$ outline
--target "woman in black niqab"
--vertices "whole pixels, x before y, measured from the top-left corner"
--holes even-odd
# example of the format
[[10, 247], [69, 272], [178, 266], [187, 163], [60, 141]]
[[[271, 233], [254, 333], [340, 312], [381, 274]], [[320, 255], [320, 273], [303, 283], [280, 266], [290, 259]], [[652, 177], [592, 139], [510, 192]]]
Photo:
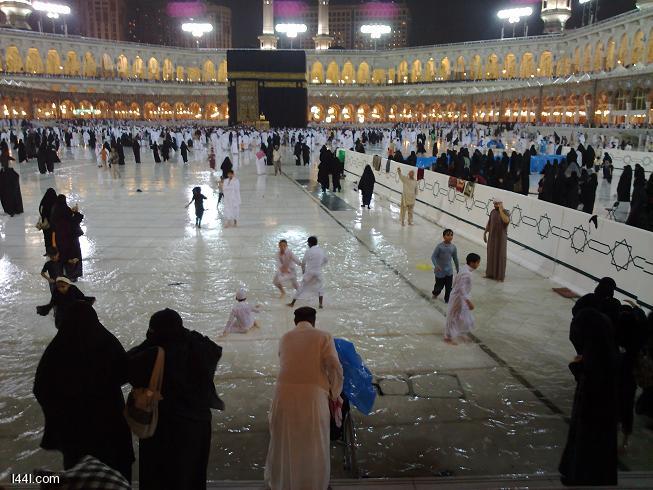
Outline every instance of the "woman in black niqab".
[[125, 350], [117, 339], [99, 321], [95, 310], [88, 303], [80, 301], [67, 309], [58, 332], [45, 350], [37, 368], [33, 392], [44, 413], [45, 426], [41, 445], [43, 449], [60, 451], [63, 455], [65, 469], [72, 468], [84, 455], [91, 455], [122, 474], [127, 480], [131, 482], [131, 468], [134, 458], [130, 431], [123, 416], [124, 402], [121, 386], [127, 382], [127, 363]]
[[375, 178], [374, 174], [370, 165], [367, 164], [359, 181], [358, 188], [362, 194], [362, 203], [361, 207], [367, 206], [370, 210], [370, 205], [373, 193], [375, 182]]
[[620, 177], [617, 188], [617, 198], [619, 202], [630, 202], [632, 178], [633, 174], [631, 165], [625, 165], [621, 176]]

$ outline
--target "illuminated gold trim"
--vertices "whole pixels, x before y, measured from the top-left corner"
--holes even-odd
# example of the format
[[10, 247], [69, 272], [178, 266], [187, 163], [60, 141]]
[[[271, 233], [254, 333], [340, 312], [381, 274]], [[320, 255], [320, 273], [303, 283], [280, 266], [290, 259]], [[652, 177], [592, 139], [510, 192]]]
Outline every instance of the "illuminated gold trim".
[[247, 72], [228, 72], [228, 76], [229, 80], [240, 79], [274, 80], [289, 80], [306, 81], [307, 79], [305, 73], [286, 73], [264, 72], [245, 71]]
[[286, 82], [268, 81], [264, 81], [263, 86], [267, 88], [305, 88], [305, 84], [296, 82]]

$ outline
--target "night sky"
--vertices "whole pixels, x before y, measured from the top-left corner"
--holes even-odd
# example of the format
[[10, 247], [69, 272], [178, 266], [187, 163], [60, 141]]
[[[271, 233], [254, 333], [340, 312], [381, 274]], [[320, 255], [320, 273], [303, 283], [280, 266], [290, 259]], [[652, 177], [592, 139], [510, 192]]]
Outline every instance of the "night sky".
[[[495, 12], [503, 8], [525, 4], [532, 4], [535, 11], [529, 23], [529, 35], [541, 34], [543, 25], [539, 18], [539, 0], [407, 0], [412, 16], [410, 31], [410, 44], [414, 46], [499, 38], [501, 26]], [[257, 48], [262, 22], [262, 0], [210, 0], [215, 3], [232, 7], [232, 36], [234, 48]], [[608, 18], [635, 8], [635, 0], [599, 0], [599, 19]], [[580, 24], [580, 14], [581, 10], [578, 6], [578, 0], [573, 0], [575, 15], [567, 24], [568, 27]], [[331, 4], [355, 4], [364, 3], [359, 0], [331, 0]], [[304, 0], [309, 5], [317, 4], [317, 0]]]

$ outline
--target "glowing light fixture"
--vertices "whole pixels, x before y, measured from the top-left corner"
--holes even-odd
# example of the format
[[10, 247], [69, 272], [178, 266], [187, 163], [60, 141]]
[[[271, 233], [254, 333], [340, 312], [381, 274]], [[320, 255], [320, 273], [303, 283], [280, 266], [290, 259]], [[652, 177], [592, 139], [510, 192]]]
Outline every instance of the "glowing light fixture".
[[35, 10], [46, 13], [48, 18], [55, 19], [59, 18], [61, 14], [62, 15], [71, 15], [71, 9], [68, 5], [51, 3], [39, 1], [35, 1], [31, 4]]
[[283, 33], [289, 38], [296, 38], [298, 34], [307, 32], [307, 28], [306, 24], [300, 24], [289, 23], [285, 24], [277, 24], [275, 28], [277, 32]]
[[523, 18], [528, 17], [533, 14], [533, 9], [530, 7], [519, 7], [521, 8], [516, 8], [500, 10], [497, 14], [498, 18], [502, 20], [508, 20], [509, 23], [514, 24], [518, 23]]
[[370, 35], [372, 39], [380, 39], [382, 35], [386, 35], [391, 33], [391, 28], [389, 25], [375, 24], [370, 25], [365, 25], [361, 26], [361, 33]]
[[190, 33], [196, 38], [200, 38], [204, 36], [204, 35], [213, 31], [213, 25], [209, 23], [203, 23], [190, 22], [182, 24], [182, 31]]

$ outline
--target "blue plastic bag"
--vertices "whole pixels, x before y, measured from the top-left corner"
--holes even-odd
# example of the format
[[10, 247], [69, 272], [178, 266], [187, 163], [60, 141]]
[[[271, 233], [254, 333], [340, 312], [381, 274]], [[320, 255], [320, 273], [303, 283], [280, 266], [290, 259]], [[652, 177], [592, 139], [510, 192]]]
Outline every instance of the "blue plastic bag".
[[376, 396], [376, 391], [372, 383], [372, 374], [364, 364], [352, 343], [344, 339], [336, 338], [334, 340], [336, 349], [343, 369], [344, 378], [343, 391], [349, 400], [350, 404], [354, 406], [362, 413], [366, 415], [370, 414], [373, 408]]

